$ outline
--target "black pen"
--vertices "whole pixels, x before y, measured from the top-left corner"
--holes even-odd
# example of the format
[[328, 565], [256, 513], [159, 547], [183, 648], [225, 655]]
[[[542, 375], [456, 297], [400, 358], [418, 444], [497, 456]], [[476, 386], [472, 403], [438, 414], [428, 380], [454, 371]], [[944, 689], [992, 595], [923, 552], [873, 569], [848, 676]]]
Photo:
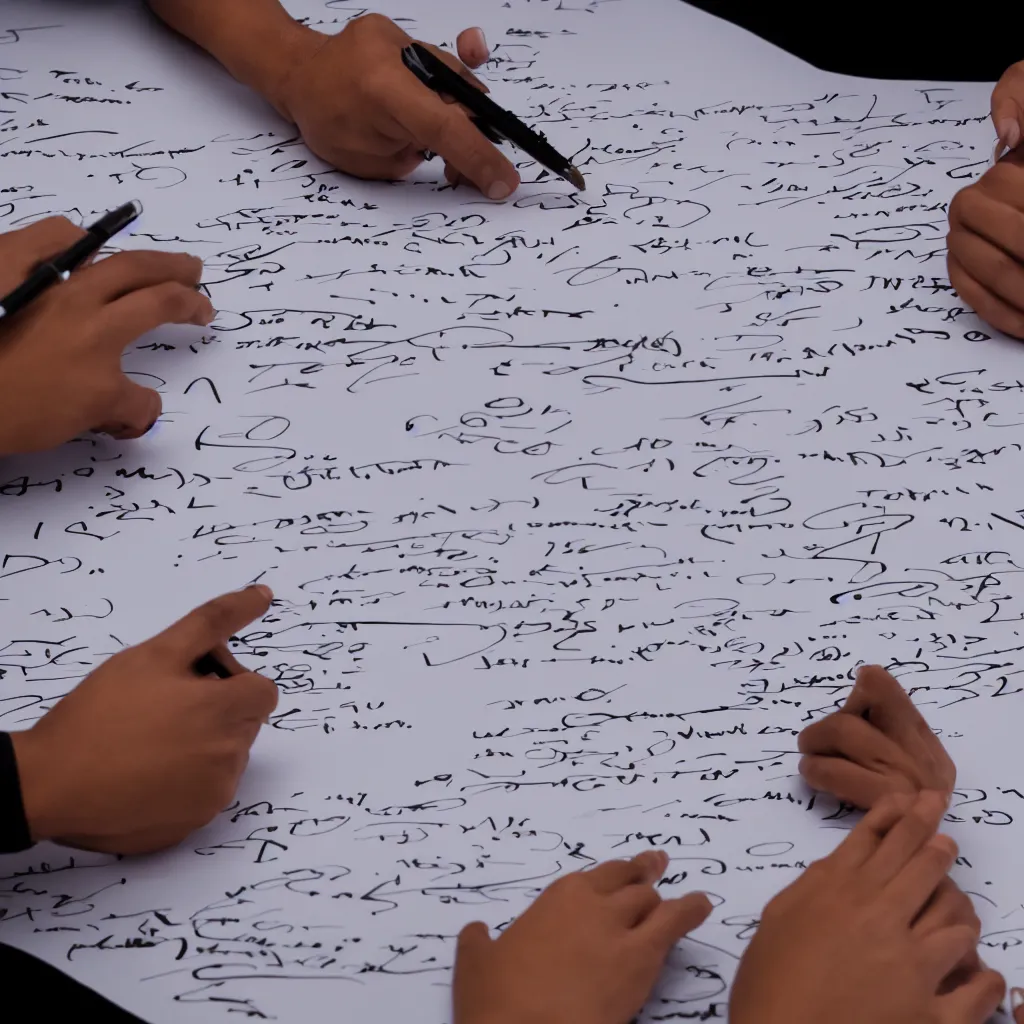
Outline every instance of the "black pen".
[[72, 271], [98, 252], [111, 238], [137, 219], [143, 210], [140, 203], [132, 201], [106, 214], [86, 229], [86, 234], [65, 251], [38, 265], [24, 282], [0, 300], [0, 319], [17, 313], [51, 286], [67, 280]]
[[511, 142], [553, 173], [571, 183], [581, 191], [585, 189], [585, 181], [579, 170], [566, 158], [560, 154], [540, 135], [532, 130], [516, 117], [496, 104], [483, 92], [468, 82], [427, 49], [419, 44], [413, 43], [402, 50], [402, 58], [405, 65], [421, 82], [437, 93], [446, 94], [470, 111], [472, 123], [492, 142]]
[[215, 675], [219, 678], [224, 679], [231, 678], [232, 674], [211, 652], [202, 656], [194, 662], [193, 669], [198, 675], [203, 676]]

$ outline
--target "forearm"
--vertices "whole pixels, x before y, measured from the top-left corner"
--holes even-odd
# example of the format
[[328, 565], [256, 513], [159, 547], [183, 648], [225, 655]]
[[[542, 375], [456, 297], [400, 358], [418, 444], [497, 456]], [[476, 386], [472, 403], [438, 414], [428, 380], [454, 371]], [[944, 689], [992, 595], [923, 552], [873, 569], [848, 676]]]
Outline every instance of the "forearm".
[[283, 84], [296, 63], [307, 57], [327, 38], [293, 20], [278, 0], [146, 0], [149, 6], [166, 24], [204, 49], [220, 62], [233, 77], [261, 94], [285, 116], [290, 116], [281, 99]]

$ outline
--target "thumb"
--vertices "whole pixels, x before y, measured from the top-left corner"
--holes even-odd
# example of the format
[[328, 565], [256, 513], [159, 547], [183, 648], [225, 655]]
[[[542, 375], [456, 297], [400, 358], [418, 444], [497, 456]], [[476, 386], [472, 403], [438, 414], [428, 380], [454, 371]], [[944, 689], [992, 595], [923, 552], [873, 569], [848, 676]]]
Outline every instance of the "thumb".
[[119, 440], [142, 437], [154, 425], [162, 410], [162, 399], [156, 391], [139, 385], [122, 375], [121, 382], [111, 407], [105, 411], [103, 422], [94, 429], [106, 433]]
[[1024, 989], [1018, 988], [1013, 988], [1010, 993], [1010, 1005], [1016, 1024], [1024, 1024]]
[[1013, 150], [1019, 145], [1024, 135], [1024, 62], [1019, 62], [1010, 67], [1002, 76], [993, 91], [991, 103], [991, 115], [998, 139], [997, 156], [1001, 154], [1000, 149]]

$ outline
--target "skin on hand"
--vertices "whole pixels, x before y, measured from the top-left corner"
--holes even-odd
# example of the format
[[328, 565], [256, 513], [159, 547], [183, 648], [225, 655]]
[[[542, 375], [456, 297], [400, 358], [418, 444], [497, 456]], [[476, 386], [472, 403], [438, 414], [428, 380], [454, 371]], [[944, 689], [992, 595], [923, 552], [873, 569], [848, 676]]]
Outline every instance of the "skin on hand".
[[490, 938], [486, 924], [469, 924], [459, 936], [453, 986], [454, 1024], [627, 1024], [646, 1002], [673, 945], [705, 920], [713, 908], [705, 895], [695, 892], [678, 899], [662, 900], [654, 887], [669, 862], [662, 851], [648, 851], [628, 861], [613, 861], [557, 879], [496, 941]]
[[[513, 165], [471, 122], [463, 109], [426, 88], [402, 63], [400, 51], [414, 40], [389, 19], [375, 13], [353, 20], [336, 36], [309, 31], [303, 53], [298, 54], [290, 71], [268, 95], [276, 107], [298, 126], [308, 147], [321, 158], [356, 177], [395, 180], [405, 177], [422, 162], [424, 151], [432, 151], [445, 158], [448, 181], [464, 178], [493, 200], [503, 200], [519, 186], [519, 177]], [[457, 39], [459, 59], [433, 46], [433, 52], [478, 88], [485, 88], [468, 69], [486, 61], [488, 51], [480, 29], [466, 29]]]
[[[148, 641], [113, 656], [80, 683], [29, 730], [12, 735], [26, 815], [34, 841], [49, 839], [80, 848], [123, 854], [144, 853], [175, 845], [229, 806], [248, 761], [250, 747], [277, 703], [277, 688], [272, 681], [243, 669], [224, 646], [233, 633], [267, 612], [272, 596], [267, 587], [255, 586], [211, 600]], [[191, 667], [196, 659], [212, 650], [233, 675], [226, 679], [198, 676]]]
[[915, 793], [924, 789], [941, 791], [949, 800], [956, 782], [956, 769], [950, 757], [898, 681], [877, 665], [859, 669], [854, 687], [841, 710], [804, 729], [797, 740], [802, 756], [799, 770], [809, 785], [866, 810], [891, 793]]
[[[947, 262], [950, 280], [959, 295], [988, 323], [1007, 334], [1020, 338], [1024, 337], [1024, 154], [1011, 152], [974, 183], [958, 193], [950, 207]], [[1024, 136], [1024, 61], [1008, 69], [997, 84], [992, 97], [992, 118], [999, 140], [997, 154], [1006, 149], [1015, 151]]]
[[945, 809], [944, 795], [927, 791], [915, 797], [893, 795], [875, 806], [832, 855], [811, 865], [801, 877], [767, 904], [757, 931], [742, 960], [731, 992], [729, 1019], [734, 1024], [785, 1024], [826, 1021], [838, 1024], [983, 1024], [999, 1005], [1005, 988], [1002, 977], [977, 961], [978, 921], [949, 899], [943, 881], [956, 856], [956, 846], [948, 837], [935, 835]]
[[[200, 259], [183, 254], [134, 251], [115, 254], [75, 271], [68, 281], [51, 287], [24, 310], [0, 322], [0, 454], [36, 451], [53, 447], [89, 430], [100, 430], [120, 439], [138, 437], [147, 431], [161, 413], [160, 395], [131, 381], [121, 369], [121, 352], [141, 335], [166, 323], [208, 324], [215, 314], [208, 298], [194, 290], [203, 271]], [[0, 236], [0, 295], [24, 281], [35, 264], [60, 252], [82, 236], [83, 230], [56, 216]]]

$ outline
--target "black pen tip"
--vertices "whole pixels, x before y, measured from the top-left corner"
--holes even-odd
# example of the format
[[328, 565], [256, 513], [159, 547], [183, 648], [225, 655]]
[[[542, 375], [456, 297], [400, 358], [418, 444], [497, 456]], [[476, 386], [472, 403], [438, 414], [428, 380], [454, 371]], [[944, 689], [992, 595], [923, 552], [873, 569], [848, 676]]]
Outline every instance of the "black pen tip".
[[585, 179], [579, 170], [574, 166], [570, 164], [566, 177], [579, 191], [585, 191]]

